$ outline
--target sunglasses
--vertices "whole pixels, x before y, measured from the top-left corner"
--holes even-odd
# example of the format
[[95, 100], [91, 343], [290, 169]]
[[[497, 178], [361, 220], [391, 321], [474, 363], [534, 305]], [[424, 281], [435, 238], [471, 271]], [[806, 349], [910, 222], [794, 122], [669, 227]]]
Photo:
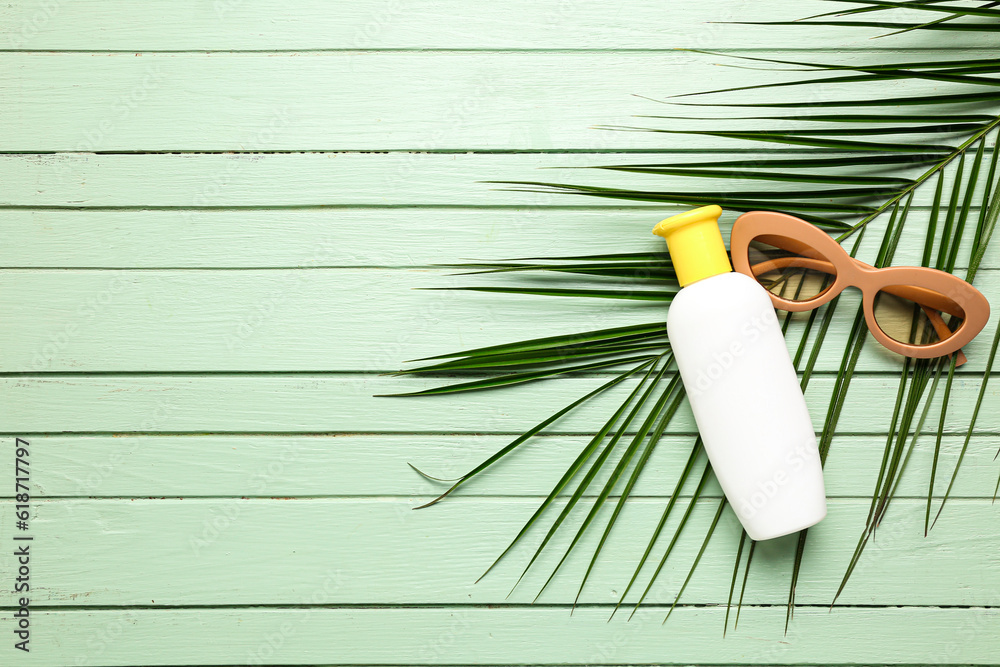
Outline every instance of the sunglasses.
[[733, 266], [737, 271], [754, 278], [768, 290], [775, 309], [794, 312], [812, 310], [830, 301], [849, 286], [860, 288], [863, 295], [863, 310], [869, 329], [876, 340], [888, 349], [908, 357], [933, 358], [956, 353], [956, 366], [967, 361], [960, 350], [980, 332], [989, 318], [989, 303], [983, 294], [967, 282], [947, 272], [925, 267], [898, 267], [876, 268], [852, 257], [835, 241], [819, 228], [801, 219], [781, 213], [756, 211], [742, 214], [733, 225], [730, 244]]

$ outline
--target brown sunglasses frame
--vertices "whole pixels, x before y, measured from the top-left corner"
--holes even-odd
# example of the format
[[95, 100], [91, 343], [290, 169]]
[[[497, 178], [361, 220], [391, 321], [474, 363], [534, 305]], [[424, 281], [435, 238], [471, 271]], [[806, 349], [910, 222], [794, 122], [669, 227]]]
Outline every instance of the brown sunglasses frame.
[[[926, 267], [895, 267], [877, 268], [853, 258], [829, 235], [809, 222], [793, 216], [775, 212], [753, 211], [742, 214], [733, 225], [730, 242], [731, 255], [734, 268], [741, 273], [757, 279], [749, 261], [749, 245], [754, 239], [764, 236], [779, 236], [802, 244], [802, 254], [825, 266], [831, 265], [836, 272], [833, 284], [814, 298], [802, 301], [791, 301], [769, 292], [773, 304], [777, 309], [795, 312], [812, 310], [828, 302], [850, 285], [861, 289], [865, 317], [872, 335], [886, 348], [905, 356], [917, 358], [935, 358], [955, 352], [970, 342], [986, 325], [990, 312], [989, 303], [985, 296], [969, 283], [949, 273]], [[874, 298], [881, 290], [907, 298], [920, 297], [937, 301], [933, 307], [958, 316], [954, 305], [959, 306], [964, 313], [963, 321], [950, 337], [930, 345], [911, 345], [894, 340], [881, 329], [874, 315]], [[958, 362], [965, 362], [960, 353]]]

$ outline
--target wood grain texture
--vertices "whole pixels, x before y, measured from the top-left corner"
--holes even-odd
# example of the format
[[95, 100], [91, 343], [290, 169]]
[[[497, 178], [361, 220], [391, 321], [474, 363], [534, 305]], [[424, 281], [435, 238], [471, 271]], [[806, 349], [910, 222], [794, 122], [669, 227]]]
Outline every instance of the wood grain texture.
[[[193, 374], [108, 374], [9, 376], [0, 378], [0, 403], [5, 432], [182, 433], [520, 433], [606, 382], [607, 376], [575, 376], [535, 382], [530, 388], [511, 387], [486, 393], [470, 392], [420, 398], [372, 396], [435, 386], [434, 380], [347, 373], [323, 374]], [[837, 433], [858, 434], [882, 432], [892, 412], [899, 376], [858, 374], [853, 380]], [[625, 381], [560, 419], [549, 431], [559, 433], [595, 433], [626, 396], [633, 383]], [[945, 429], [948, 434], [966, 434], [982, 376], [971, 375], [955, 377]], [[820, 425], [836, 378], [825, 375], [812, 378], [806, 393], [817, 429]], [[990, 383], [974, 432], [985, 434], [1000, 433], [1000, 411], [994, 410], [1000, 386]], [[670, 423], [667, 433], [694, 433], [694, 418], [685, 404]]]
[[244, 664], [312, 665], [319, 664], [510, 664], [525, 660], [534, 665], [566, 663], [596, 665], [673, 664], [849, 665], [868, 664], [992, 664], [996, 655], [997, 610], [991, 608], [941, 609], [902, 607], [879, 609], [858, 608], [837, 610], [834, 623], [826, 606], [801, 608], [795, 615], [796, 626], [785, 636], [780, 631], [785, 611], [780, 607], [744, 609], [739, 628], [720, 640], [725, 608], [678, 608], [667, 627], [660, 626], [664, 609], [645, 609], [631, 622], [606, 623], [608, 608], [579, 609], [572, 617], [565, 608], [528, 607], [330, 608], [316, 602], [327, 599], [326, 589], [336, 585], [335, 572], [317, 581], [300, 608], [63, 610], [39, 612], [39, 649], [22, 664], [51, 665], [62, 660], [61, 645], [84, 646], [78, 655], [87, 664], [132, 665], [139, 661], [149, 665], [232, 664], [234, 657]]
[[[112, 154], [66, 153], [32, 155], [0, 154], [0, 175], [6, 186], [0, 194], [0, 207], [125, 208], [171, 208], [185, 215], [192, 209], [322, 207], [510, 207], [522, 210], [525, 222], [531, 222], [538, 210], [552, 206], [623, 207], [622, 200], [540, 192], [525, 192], [491, 181], [542, 181], [655, 191], [673, 188], [688, 192], [729, 191], [754, 185], [740, 180], [704, 183], [654, 175], [578, 169], [598, 165], [625, 165], [686, 162], [694, 157], [686, 153], [615, 154], [475, 153], [442, 154], [417, 152], [363, 153], [320, 152], [299, 154], [276, 153], [252, 154]], [[916, 190], [913, 205], [928, 206], [933, 202], [933, 187]], [[661, 214], [665, 207], [643, 201], [636, 205]], [[751, 159], [764, 153], [747, 153], [742, 156]], [[916, 176], [918, 169], [901, 173]]]
[[[428, 509], [411, 511], [419, 497], [346, 499], [170, 499], [58, 500], [36, 503], [33, 521], [36, 535], [30, 547], [46, 555], [45, 580], [32, 598], [37, 606], [283, 605], [299, 603], [326, 571], [336, 572], [341, 584], [326, 602], [332, 605], [530, 604], [574, 535], [579, 521], [569, 521], [511, 596], [507, 597], [544, 533], [539, 529], [479, 583], [475, 583], [534, 511], [541, 499], [459, 498]], [[995, 605], [1000, 599], [1000, 556], [986, 538], [985, 527], [1000, 522], [1000, 507], [986, 499], [949, 501], [948, 514], [926, 539], [923, 535], [924, 501], [899, 498], [838, 602], [842, 605]], [[830, 606], [871, 503], [866, 498], [830, 500], [826, 519], [810, 531], [811, 548], [803, 564], [799, 603]], [[633, 498], [607, 543], [579, 602], [614, 606], [621, 596], [663, 510], [665, 498]], [[733, 511], [728, 509], [683, 600], [687, 604], [726, 604], [740, 527]], [[746, 603], [782, 605], [786, 600], [796, 535], [760, 544], [750, 575]], [[650, 594], [651, 604], [671, 604], [685, 578], [719, 503], [718, 499], [699, 500], [687, 529]], [[549, 605], [571, 605], [611, 508], [605, 510], [537, 602]], [[636, 602], [676, 527], [679, 514], [672, 519], [625, 605]], [[8, 525], [13, 523], [12, 503], [2, 502], [0, 516]], [[0, 566], [10, 572], [16, 561], [12, 551], [0, 557]], [[142, 545], [142, 558], [136, 557], [135, 545]]]
[[[674, 206], [580, 208], [557, 205], [581, 200], [565, 198], [554, 200], [552, 206], [532, 208], [403, 208], [390, 211], [378, 208], [259, 209], [249, 210], [206, 209], [175, 211], [137, 209], [111, 210], [7, 209], [0, 216], [0, 266], [31, 268], [185, 268], [410, 267], [527, 257], [579, 255], [660, 250], [662, 242], [649, 231], [658, 219], [682, 210]], [[927, 211], [911, 210], [907, 234], [902, 235], [893, 260], [894, 265], [920, 264]], [[872, 222], [856, 257], [872, 263], [884, 231], [884, 219]], [[960, 246], [959, 264], [964, 267], [976, 228], [967, 226]], [[983, 261], [984, 270], [1000, 265], [1000, 247], [990, 244]], [[735, 213], [725, 212], [721, 222], [726, 240]]]
[[[181, 50], [251, 50], [486, 49], [657, 50], [681, 48], [723, 49], [740, 48], [768, 49], [799, 48], [827, 49], [891, 47], [869, 41], [886, 30], [877, 28], [848, 30], [836, 27], [810, 29], [805, 42], [802, 29], [792, 25], [754, 29], [728, 21], [792, 20], [830, 10], [829, 5], [815, 0], [779, 0], [764, 7], [741, 0], [721, 0], [711, 3], [683, 2], [665, 6], [653, 0], [631, 1], [622, 6], [594, 0], [509, 0], [501, 4], [469, 3], [458, 0], [369, 0], [332, 4], [316, 0], [244, 2], [232, 0], [214, 2], [151, 0], [138, 7], [121, 6], [111, 0], [65, 3], [7, 2], [0, 10], [0, 47], [17, 50], [111, 50], [134, 51]], [[917, 31], [892, 40], [892, 47], [939, 48], [952, 33], [926, 35]], [[990, 47], [988, 39], [963, 36], [963, 45]]]
[[[0, 332], [7, 344], [0, 372], [171, 372], [330, 371], [395, 372], [414, 359], [524, 339], [524, 322], [530, 318], [534, 328], [529, 337], [569, 334], [611, 327], [664, 321], [668, 304], [661, 302], [495, 294], [439, 289], [464, 286], [564, 286], [551, 277], [520, 279], [504, 273], [487, 276], [454, 276], [443, 270], [346, 269], [89, 271], [57, 269], [0, 271], [0, 309], [11, 317], [0, 322]], [[845, 314], [829, 330], [815, 369], [826, 372], [838, 370], [861, 293], [851, 289], [839, 306]], [[999, 312], [994, 312], [985, 333], [964, 349], [970, 361], [959, 370], [964, 374], [983, 373]], [[865, 349], [865, 370], [898, 374], [902, 358], [871, 339]], [[975, 282], [988, 298], [1000, 298], [1000, 271], [983, 270]], [[786, 339], [792, 355], [800, 344], [808, 314], [797, 315]], [[614, 288], [618, 283], [576, 280], [573, 287]]]
[[[22, 112], [0, 116], [0, 151], [244, 151], [443, 150], [462, 151], [595, 149], [599, 150], [733, 148], [746, 143], [707, 137], [599, 130], [593, 126], [718, 129], [716, 124], [639, 118], [635, 115], [699, 116], [699, 108], [668, 106], [636, 95], [662, 100], [675, 94], [745, 85], [745, 68], [718, 66], [721, 57], [674, 50], [662, 53], [398, 53], [370, 52], [267, 54], [0, 53], [0, 95]], [[892, 81], [850, 85], [831, 83], [810, 88], [780, 87], [767, 92], [773, 101], [801, 101], [818, 92], [828, 99], [854, 99], [858, 95], [918, 96], [932, 93], [937, 83]], [[801, 71], [756, 72], [755, 82], [801, 81]], [[726, 101], [760, 101], [760, 90], [726, 94]], [[872, 61], [871, 53], [857, 53], [841, 59], [859, 64]], [[901, 62], [922, 59], [919, 53], [905, 52], [893, 56]], [[800, 54], [775, 51], [773, 58], [794, 59]], [[253, 80], [253, 96], [247, 96], [247, 77]]]
[[[408, 462], [437, 477], [454, 478], [476, 466], [514, 439], [505, 435], [351, 434], [343, 435], [146, 435], [142, 436], [60, 435], [33, 436], [30, 441], [36, 467], [33, 482], [43, 498], [196, 498], [383, 497], [430, 498], [444, 487], [413, 472]], [[579, 436], [540, 436], [513, 455], [494, 465], [481, 480], [465, 485], [454, 497], [525, 498], [546, 496], [590, 438]], [[883, 435], [837, 436], [826, 464], [826, 492], [830, 498], [870, 498], [886, 439]], [[636, 496], [661, 497], [672, 491], [692, 447], [693, 436], [664, 436], [632, 492]], [[994, 458], [1000, 436], [979, 436], [970, 445], [951, 496], [962, 498], [990, 499], [997, 472]], [[921, 436], [895, 495], [899, 498], [926, 498], [934, 438]], [[965, 437], [945, 436], [942, 443], [939, 475], [951, 474]], [[596, 496], [611, 470], [603, 470], [585, 495]], [[13, 477], [13, 459], [0, 459], [0, 473]], [[706, 497], [722, 497], [714, 477], [705, 488]], [[697, 481], [693, 479], [680, 490], [685, 498], [693, 491]], [[13, 499], [13, 488], [1, 488], [0, 497]], [[947, 481], [939, 477], [935, 490], [940, 496]]]
[[[782, 634], [794, 537], [758, 544], [738, 629], [721, 636], [739, 526], [728, 509], [671, 622], [659, 625], [693, 558], [721, 493], [713, 479], [645, 611], [607, 623], [692, 445], [694, 424], [686, 405], [653, 456], [573, 615], [569, 607], [596, 535], [591, 534], [534, 607], [529, 604], [556, 552], [508, 599], [507, 592], [531, 552], [522, 548], [479, 584], [472, 583], [512, 537], [623, 393], [593, 401], [438, 507], [410, 511], [442, 490], [405, 464], [447, 477], [461, 474], [537, 421], [609, 378], [606, 371], [487, 393], [420, 399], [373, 397], [449, 381], [384, 376], [407, 359], [521, 338], [663, 319], [664, 305], [414, 290], [500, 279], [451, 277], [435, 264], [474, 259], [661, 249], [649, 228], [678, 207], [506, 190], [489, 182], [534, 180], [697, 192], [748, 189], [760, 183], [632, 175], [579, 167], [718, 159], [737, 145], [726, 139], [598, 130], [598, 125], [660, 123], [675, 130], [697, 123], [634, 118], [677, 110], [642, 98], [745, 83], [749, 70], [715, 66], [725, 59], [679, 48], [824, 61], [900, 61], [991, 54], [991, 42], [962, 33], [919, 32], [873, 41], [880, 29], [749, 27], [731, 21], [788, 20], [832, 9], [829, 2], [518, 0], [477, 4], [460, 0], [212, 1], [11, 0], [0, 9], [0, 442], [30, 439], [34, 548], [31, 653], [0, 646], [0, 665], [279, 665], [996, 664], [1000, 649], [999, 509], [992, 501], [1000, 442], [1000, 394], [996, 366], [959, 476], [940, 523], [924, 538], [923, 517], [934, 437], [919, 437], [888, 514], [833, 613], [828, 607], [865, 521], [898, 382], [899, 359], [868, 341], [825, 470], [831, 513], [810, 535], [789, 633]], [[983, 336], [965, 349], [970, 360], [953, 387], [935, 492], [939, 497], [964, 443], [990, 342]], [[806, 394], [817, 426], [825, 413], [856, 298], [846, 295]], [[893, 263], [917, 263], [932, 191], [923, 188]], [[992, 301], [1000, 298], [997, 242], [975, 281]], [[15, 524], [13, 488], [0, 484], [0, 532]], [[869, 229], [858, 256], [870, 261], [884, 230], [882, 220]], [[877, 91], [919, 95], [937, 84], [879, 84]], [[5, 637], [16, 600], [0, 597]], [[2, 548], [0, 577], [14, 571], [13, 551]], [[13, 458], [0, 455], [0, 478], [14, 477]], [[796, 75], [754, 70], [754, 83]], [[795, 151], [739, 149], [747, 159]], [[772, 98], [798, 99], [805, 91], [779, 87]], [[843, 99], [844, 88], [827, 84], [823, 96]], [[971, 224], [958, 259], [967, 266]]]

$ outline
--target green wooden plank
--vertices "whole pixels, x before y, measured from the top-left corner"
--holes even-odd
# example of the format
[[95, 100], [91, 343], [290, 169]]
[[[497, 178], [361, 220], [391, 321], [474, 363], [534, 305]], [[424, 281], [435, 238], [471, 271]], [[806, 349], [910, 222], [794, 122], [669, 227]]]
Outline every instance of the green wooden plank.
[[[440, 485], [413, 473], [408, 461], [435, 476], [452, 479], [473, 468], [509, 442], [510, 436], [449, 435], [225, 436], [75, 436], [43, 435], [31, 437], [32, 485], [41, 497], [346, 497], [381, 496], [430, 497], [441, 491]], [[543, 436], [496, 465], [479, 481], [465, 485], [455, 496], [546, 496], [588, 440], [582, 436]], [[882, 455], [884, 435], [838, 437], [824, 468], [828, 498], [870, 496]], [[635, 496], [659, 496], [671, 491], [690, 451], [691, 436], [668, 436], [658, 446], [631, 494]], [[997, 474], [994, 439], [983, 436], [971, 443], [951, 496], [978, 498], [991, 497]], [[896, 491], [896, 498], [925, 498], [934, 445], [932, 434], [921, 437]], [[949, 471], [956, 462], [964, 437], [943, 437], [939, 465]], [[0, 478], [14, 478], [14, 459], [0, 457]], [[713, 478], [701, 495], [720, 498], [720, 490]], [[611, 469], [596, 477], [593, 488], [600, 489]], [[3, 486], [0, 497], [13, 498], [14, 488]], [[693, 478], [681, 493], [691, 494], [697, 482]]]
[[[153, 210], [6, 210], [0, 216], [0, 267], [133, 268], [283, 268], [329, 266], [411, 266], [532, 256], [584, 255], [661, 249], [662, 241], [649, 233], [655, 221], [684, 209], [667, 205], [661, 208], [554, 209], [494, 209], [411, 208], [388, 212], [377, 208], [340, 209], [159, 211]], [[911, 208], [908, 225], [894, 256], [895, 265], [920, 264], [926, 212]], [[857, 257], [872, 262], [881, 239], [882, 221], [876, 221], [863, 241]], [[985, 267], [1000, 266], [1000, 244], [991, 244], [983, 263]], [[969, 250], [976, 226], [966, 225], [961, 248]], [[721, 220], [726, 239], [735, 214], [727, 211]]]
[[[691, 436], [671, 436], [660, 447], [583, 597], [586, 607], [567, 613], [585, 560], [575, 556], [535, 609], [524, 591], [504, 600], [519, 554], [477, 586], [470, 584], [512, 536], [581, 443], [578, 436], [547, 436], [448, 503], [419, 513], [408, 510], [438, 490], [404, 466], [409, 459], [447, 477], [510, 439], [495, 433], [521, 430], [602, 381], [584, 377], [503, 392], [429, 399], [375, 399], [370, 394], [424, 386], [423, 381], [375, 376], [405, 358], [521, 337], [526, 323], [555, 334], [664, 311], [660, 304], [623, 313], [612, 305], [410, 290], [447, 281], [439, 271], [390, 271], [363, 267], [414, 267], [468, 257], [619, 251], [654, 247], [647, 228], [676, 207], [625, 207], [619, 202], [495, 191], [482, 180], [553, 180], [657, 188], [715, 189], [720, 183], [537, 168], [700, 159], [729, 140], [601, 132], [589, 127], [667, 108], [634, 98], [744, 82], [746, 70], [712, 67], [720, 58], [673, 51], [677, 47], [811, 50], [857, 61], [948, 53], [949, 34], [916, 32], [873, 42], [880, 29], [817, 28], [785, 27], [753, 31], [725, 20], [791, 19], [831, 8], [824, 2], [661, 4], [511, 0], [501, 5], [454, 0], [323, 2], [155, 0], [142, 3], [15, 1], [0, 6], [0, 151], [418, 151], [392, 154], [220, 155], [0, 155], [0, 266], [125, 268], [137, 271], [9, 271], [0, 273], [0, 370], [65, 372], [0, 378], [0, 431], [80, 431], [81, 435], [33, 435], [33, 483], [41, 494], [86, 497], [36, 500], [31, 653], [17, 664], [791, 664], [993, 664], [1000, 653], [1000, 564], [993, 545], [998, 510], [985, 497], [995, 480], [1000, 388], [990, 388], [952, 502], [928, 539], [922, 536], [924, 477], [933, 444], [921, 439], [892, 509], [832, 615], [826, 608], [857, 538], [894, 393], [896, 359], [867, 344], [841, 426], [838, 438], [827, 469], [831, 516], [813, 531], [797, 590], [800, 607], [787, 637], [781, 631], [793, 543], [784, 539], [758, 546], [747, 601], [738, 630], [720, 639], [738, 526], [728, 512], [670, 624], [658, 625], [701, 540], [683, 541], [653, 597], [659, 605], [630, 624], [604, 622], [658, 513]], [[947, 470], [961, 446], [986, 353], [978, 340], [954, 388], [942, 456]], [[825, 409], [844, 333], [835, 323], [808, 394], [815, 418]], [[572, 434], [592, 430], [610, 403], [599, 401], [556, 427]], [[570, 151], [590, 154], [430, 155], [419, 151]], [[143, 269], [294, 268], [355, 266], [355, 270], [245, 271]], [[977, 281], [995, 302], [999, 272], [987, 270]], [[904, 238], [895, 261], [912, 264], [920, 247]], [[665, 147], [690, 153], [613, 155], [611, 151]], [[129, 432], [245, 432], [241, 435], [124, 435]], [[693, 515], [703, 530], [714, 508], [707, 499]], [[686, 408], [678, 416], [675, 433], [694, 430]], [[0, 503], [0, 525], [11, 526], [9, 494]], [[238, 347], [227, 344], [242, 323], [251, 331]], [[0, 572], [13, 571], [12, 553], [2, 551]], [[167, 375], [114, 375], [122, 370], [167, 371]], [[33, 365], [50, 343], [52, 360]], [[802, 91], [777, 89], [784, 100]]]
[[[791, 20], [830, 10], [830, 5], [815, 1], [779, 0], [764, 7], [735, 0], [671, 5], [669, 13], [655, 0], [629, 1], [627, 9], [592, 0], [578, 0], [570, 4], [556, 0], [510, 0], [498, 5], [450, 0], [367, 0], [333, 5], [316, 0], [242, 2], [230, 0], [206, 3], [195, 0], [148, 0], [140, 6], [121, 6], [109, 0], [72, 3], [19, 1], [6, 3], [0, 11], [0, 44], [3, 48], [53, 50], [191, 50], [288, 49], [640, 49], [753, 47], [774, 49], [802, 43], [803, 30], [786, 26], [752, 31], [743, 26], [709, 23], [715, 21]], [[810, 27], [808, 48], [872, 47], [869, 38], [886, 30]], [[926, 47], [928, 39], [918, 32], [896, 37], [892, 46]], [[967, 39], [963, 34], [963, 45], [990, 44], [984, 39]]]
[[[497, 604], [530, 602], [576, 531], [571, 528], [558, 535], [509, 599], [510, 588], [533, 551], [528, 545], [512, 553], [478, 583], [474, 583], [537, 507], [539, 499], [459, 498], [428, 510], [411, 511], [421, 497], [385, 499], [150, 499], [35, 501], [32, 507], [31, 550], [45, 555], [32, 600], [36, 606], [119, 605], [156, 606], [294, 604], [307, 596], [312, 585], [328, 571], [337, 573], [340, 585], [327, 604]], [[993, 538], [1000, 511], [990, 500], [956, 500], [928, 538], [923, 535], [924, 501], [897, 499], [837, 605], [995, 605], [1000, 594], [1000, 561]], [[829, 606], [852, 554], [871, 502], [861, 499], [830, 499], [827, 517], [809, 532], [812, 542], [802, 566], [797, 603]], [[663, 498], [634, 498], [610, 536], [580, 600], [584, 604], [614, 605], [667, 501]], [[728, 596], [732, 559], [742, 528], [729, 508], [683, 600], [688, 604], [724, 604]], [[759, 543], [745, 603], [779, 605], [785, 601], [797, 535]], [[669, 604], [685, 577], [719, 501], [704, 499], [692, 514], [690, 532], [681, 540], [647, 600], [654, 604]], [[601, 532], [595, 529], [581, 541], [539, 603], [570, 605]], [[0, 517], [6, 525], [14, 525], [12, 501], [1, 502]], [[0, 559], [4, 572], [16, 571], [14, 550], [6, 550]], [[625, 603], [637, 601], [637, 591]]]
[[[399, 370], [406, 360], [547, 335], [556, 335], [666, 320], [667, 303], [492, 294], [463, 291], [417, 289], [466, 286], [539, 284], [513, 275], [449, 276], [446, 270], [341, 269], [92, 271], [93, 270], [0, 270], [0, 335], [5, 343], [0, 372], [343, 371], [388, 372]], [[851, 321], [845, 316], [833, 324], [816, 367], [818, 371], [838, 370]], [[899, 372], [903, 358], [872, 342], [864, 352], [865, 371]], [[964, 349], [970, 361], [961, 372], [983, 372], [991, 340], [987, 334], [975, 340]], [[982, 270], [976, 283], [990, 299], [1000, 299], [1000, 270]], [[789, 331], [788, 346], [795, 351], [808, 314], [796, 316], [798, 324]], [[842, 304], [847, 313], [860, 302], [860, 292], [851, 290]], [[574, 287], [608, 288], [609, 283], [576, 278]], [[644, 248], [656, 248], [653, 235]]]
[[[141, 151], [534, 150], [585, 150], [747, 148], [748, 143], [720, 137], [598, 130], [595, 125], [655, 127], [665, 129], [720, 129], [716, 123], [638, 118], [634, 115], [705, 115], [699, 108], [667, 106], [635, 95], [659, 98], [706, 89], [739, 87], [747, 81], [744, 68], [717, 66], [721, 56], [694, 55], [686, 51], [670, 50], [658, 53], [434, 53], [334, 52], [312, 53], [144, 53], [0, 53], [0, 95], [15, 112], [0, 116], [0, 151]], [[828, 86], [822, 91], [826, 100], [881, 94], [886, 82], [874, 81], [848, 86]], [[923, 79], [896, 84], [896, 94], [918, 96], [934, 93], [940, 83]], [[774, 102], [801, 101], [809, 90], [793, 86], [765, 91]], [[799, 71], [757, 72], [756, 82], [794, 82], [804, 77]], [[727, 93], [726, 102], [760, 101], [759, 90]], [[865, 64], [872, 54], [858, 52], [840, 59]], [[773, 52], [771, 58], [802, 59], [799, 53]], [[248, 94], [247, 79], [253, 80], [252, 96]], [[928, 143], [942, 143], [933, 135]]]
[[[572, 617], [565, 609], [488, 607], [371, 609], [309, 607], [297, 609], [253, 609], [92, 610], [36, 612], [37, 624], [30, 655], [20, 656], [24, 665], [54, 665], [82, 659], [84, 664], [119, 665], [231, 665], [234, 659], [243, 664], [301, 665], [394, 664], [575, 664], [606, 665], [665, 664], [857, 665], [868, 664], [991, 664], [996, 661], [998, 616], [994, 608], [940, 608], [842, 609], [831, 615], [825, 607], [799, 609], [787, 636], [781, 632], [785, 612], [783, 607], [744, 609], [739, 628], [721, 639], [725, 608], [681, 608], [661, 627], [662, 610], [641, 611], [632, 622], [606, 623], [607, 608], [579, 608]], [[317, 581], [302, 603], [325, 599], [326, 579]]]
[[[549, 168], [670, 162], [700, 157], [674, 154], [615, 155], [580, 153], [554, 155], [546, 153], [482, 154], [403, 153], [205, 154], [102, 154], [0, 155], [1, 206], [92, 208], [149, 208], [320, 207], [505, 206], [523, 209], [528, 220], [539, 209], [552, 206], [623, 207], [620, 201], [601, 198], [514, 191], [484, 182], [540, 180], [655, 190], [669, 189], [672, 185], [693, 192], [720, 188], [718, 181], [703, 188], [692, 182], [658, 176], [593, 170]], [[933, 199], [932, 189], [920, 188], [914, 198], [914, 205], [929, 206]], [[386, 225], [402, 225], [408, 221], [398, 212], [386, 211]], [[748, 185], [736, 180], [726, 185], [727, 191]], [[659, 213], [666, 207], [640, 204]]]
[[[658, 98], [701, 90], [741, 86], [747, 80], [744, 68], [718, 67], [720, 57], [670, 50], [660, 53], [381, 53], [377, 52], [160, 54], [24, 53], [0, 52], [0, 95], [14, 112], [0, 115], [0, 151], [119, 151], [544, 150], [583, 150], [747, 148], [748, 143], [726, 138], [593, 129], [595, 125], [623, 125], [671, 129], [719, 129], [715, 123], [637, 118], [633, 115], [704, 115], [703, 110], [663, 105], [634, 95]], [[849, 86], [827, 86], [823, 98], [840, 99], [882, 94], [885, 82], [875, 81]], [[917, 80], [895, 85], [897, 95], [926, 95], [936, 92], [940, 82]], [[773, 101], [800, 101], [810, 93], [800, 87], [779, 87], [764, 93]], [[755, 72], [755, 82], [801, 80], [802, 72]], [[760, 90], [727, 93], [727, 101], [760, 101]], [[862, 52], [840, 58], [864, 64], [873, 56]], [[771, 58], [801, 59], [801, 54], [773, 52]]]
[[[484, 394], [473, 392], [418, 398], [372, 396], [433, 386], [430, 380], [363, 374], [195, 374], [185, 375], [79, 375], [9, 376], [0, 378], [0, 430], [7, 433], [90, 432], [109, 433], [166, 432], [325, 433], [381, 432], [507, 433], [523, 431], [607, 381], [605, 377], [576, 377], [536, 382], [530, 390], [508, 389]], [[882, 433], [892, 409], [898, 378], [892, 375], [855, 375], [837, 431], [844, 434]], [[586, 409], [572, 412], [554, 425], [554, 433], [594, 433], [632, 386], [625, 382], [586, 403]], [[974, 375], [955, 378], [944, 432], [965, 434], [982, 377]], [[813, 376], [806, 394], [815, 424], [819, 426], [834, 383], [833, 376]], [[975, 432], [994, 434], [1000, 432], [1000, 410], [981, 410]], [[694, 425], [690, 410], [682, 408], [672, 422], [669, 433], [693, 433]], [[983, 403], [988, 408], [997, 404], [1000, 388], [991, 382]]]

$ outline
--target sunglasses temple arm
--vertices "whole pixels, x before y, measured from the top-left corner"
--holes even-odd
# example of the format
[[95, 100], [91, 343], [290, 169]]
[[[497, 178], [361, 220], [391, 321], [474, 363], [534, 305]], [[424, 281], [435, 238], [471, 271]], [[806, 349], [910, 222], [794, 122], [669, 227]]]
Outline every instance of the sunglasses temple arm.
[[789, 268], [801, 268], [813, 270], [830, 275], [835, 275], [835, 270], [833, 264], [827, 261], [809, 258], [795, 257], [782, 257], [780, 258], [770, 259], [751, 265], [751, 271], [755, 277], [771, 271]]
[[[925, 306], [920, 306], [933, 325], [938, 335], [943, 340], [952, 334], [952, 333], [937, 310], [931, 309]], [[957, 355], [955, 365], [957, 367], [962, 365], [968, 361], [963, 352], [959, 349], [954, 353], [949, 353], [949, 358], [953, 354]]]

